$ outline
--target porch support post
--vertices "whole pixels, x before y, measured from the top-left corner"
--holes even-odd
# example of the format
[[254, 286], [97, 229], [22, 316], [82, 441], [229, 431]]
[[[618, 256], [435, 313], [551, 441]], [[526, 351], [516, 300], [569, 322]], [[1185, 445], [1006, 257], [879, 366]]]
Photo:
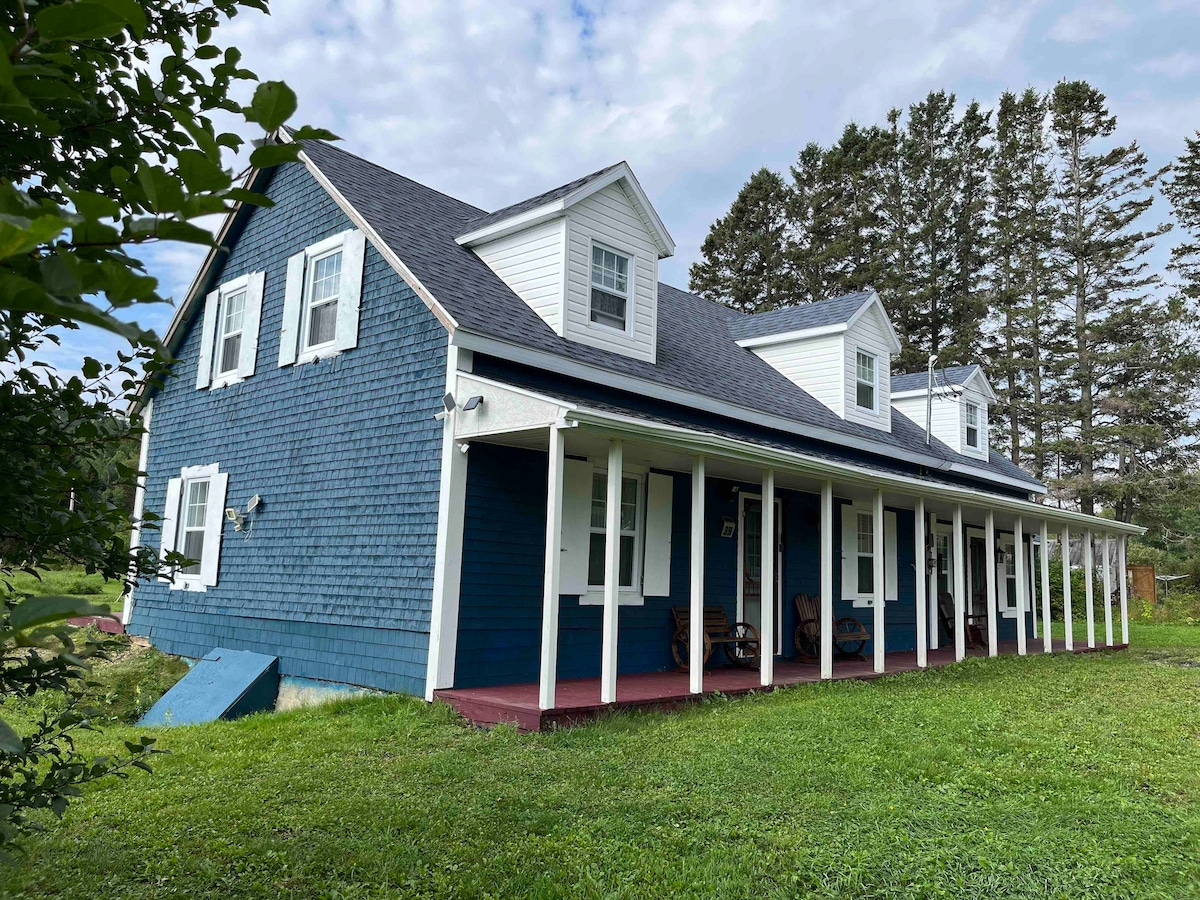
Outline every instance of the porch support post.
[[954, 506], [952, 543], [953, 573], [954, 629], [955, 661], [964, 660], [966, 647], [965, 610], [966, 593], [963, 522], [963, 513], [961, 503]]
[[1042, 520], [1040, 528], [1040, 563], [1043, 639], [1044, 652], [1048, 654], [1053, 652], [1051, 621], [1050, 574], [1049, 559], [1049, 530], [1047, 520]]
[[1040, 631], [1039, 626], [1038, 586], [1036, 573], [1037, 563], [1037, 554], [1032, 531], [1030, 531], [1029, 556], [1027, 561], [1028, 579], [1028, 589], [1029, 603], [1032, 626], [1032, 636], [1035, 641], [1039, 638]]
[[915, 572], [916, 659], [918, 668], [926, 668], [928, 664], [927, 580], [926, 521], [924, 498], [918, 498], [914, 512], [914, 546]]
[[1121, 535], [1118, 544], [1118, 567], [1121, 627], [1121, 643], [1125, 645], [1129, 643], [1128, 594], [1127, 561], [1127, 535]]
[[1065, 648], [1068, 652], [1073, 651], [1074, 644], [1073, 637], [1073, 618], [1071, 600], [1072, 587], [1071, 580], [1070, 551], [1070, 533], [1069, 526], [1064, 523], [1060, 528], [1060, 548], [1062, 557], [1065, 637]]
[[1016, 577], [1017, 617], [1016, 631], [1018, 650], [1018, 655], [1023, 656], [1027, 654], [1027, 593], [1026, 582], [1029, 573], [1025, 563], [1025, 553], [1023, 523], [1021, 516], [1015, 518], [1014, 531], [1014, 558]]
[[1088, 649], [1094, 649], [1096, 636], [1095, 631], [1094, 596], [1094, 583], [1093, 536], [1091, 530], [1087, 528], [1084, 535], [1084, 547], [1083, 560], [1085, 571], [1085, 586], [1087, 643]]
[[885, 551], [883, 490], [877, 488], [874, 493], [873, 514], [873, 571], [874, 593], [873, 609], [874, 613], [873, 642], [874, 672], [879, 673], [885, 672], [885, 609], [886, 597], [885, 574], [886, 570], [884, 556]]
[[556, 424], [549, 427], [549, 439], [543, 605], [539, 685], [539, 707], [544, 710], [555, 708], [558, 638], [564, 452], [565, 439], [562, 431]]
[[833, 560], [834, 555], [833, 514], [833, 481], [825, 480], [821, 487], [820, 575], [820, 677], [825, 680], [831, 679], [833, 674]]
[[692, 479], [692, 508], [690, 570], [689, 683], [690, 691], [697, 694], [703, 692], [703, 668], [704, 656], [703, 633], [704, 609], [705, 497], [705, 458], [698, 455], [693, 462]]
[[927, 583], [927, 601], [928, 605], [927, 622], [929, 629], [929, 648], [935, 650], [940, 648], [939, 617], [938, 577], [938, 566], [936, 553], [937, 539], [937, 513], [930, 513], [928, 523], [928, 533], [934, 548], [934, 566], [928, 571]]
[[776, 619], [775, 565], [777, 548], [775, 530], [775, 475], [773, 469], [765, 469], [762, 476], [760, 618], [760, 681], [763, 686], [770, 686], [773, 681], [773, 666], [775, 649]]
[[1112, 581], [1110, 543], [1110, 536], [1109, 532], [1104, 532], [1103, 537], [1104, 542], [1102, 556], [1103, 572], [1102, 576], [1104, 621], [1105, 629], [1105, 643], [1107, 647], [1112, 647], [1114, 642], [1113, 638], [1112, 593]]
[[998, 637], [997, 568], [995, 526], [994, 510], [987, 509], [985, 519], [985, 565], [986, 603], [988, 652], [990, 657], [998, 656]]
[[601, 675], [601, 703], [611, 703], [616, 700], [617, 682], [617, 661], [619, 622], [619, 598], [620, 526], [623, 465], [623, 445], [621, 440], [610, 440], [607, 477], [604, 588]]

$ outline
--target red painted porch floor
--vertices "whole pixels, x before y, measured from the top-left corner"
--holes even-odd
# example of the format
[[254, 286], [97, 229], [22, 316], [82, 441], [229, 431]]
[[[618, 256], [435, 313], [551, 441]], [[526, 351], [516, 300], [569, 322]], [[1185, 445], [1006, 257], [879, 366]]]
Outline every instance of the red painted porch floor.
[[[556, 706], [548, 711], [538, 709], [538, 685], [533, 683], [477, 688], [446, 689], [435, 691], [435, 699], [446, 702], [472, 724], [484, 726], [513, 722], [523, 732], [579, 724], [620, 709], [668, 709], [694, 702], [700, 695], [690, 694], [688, 673], [677, 671], [620, 675], [617, 682], [617, 701], [612, 704], [601, 704], [599, 678], [559, 680], [556, 690]], [[704, 692], [738, 696], [762, 690], [758, 670], [723, 667], [704, 671]], [[820, 681], [818, 664], [776, 659], [773, 687], [783, 687]], [[867, 680], [879, 677], [869, 660], [836, 660], [833, 672], [833, 680]], [[915, 652], [886, 653], [884, 675], [917, 670]], [[954, 663], [953, 648], [928, 651], [930, 668]], [[1002, 655], [1017, 655], [1016, 641], [1000, 642], [999, 650]], [[1100, 645], [1093, 651], [1077, 644], [1073, 653], [1094, 652], [1107, 649], [1123, 649], [1128, 645], [1118, 644], [1111, 648]], [[1042, 641], [1029, 641], [1030, 656], [1042, 652]], [[1055, 653], [1068, 652], [1061, 641], [1054, 641]], [[986, 650], [967, 650], [969, 656], [986, 656]]]

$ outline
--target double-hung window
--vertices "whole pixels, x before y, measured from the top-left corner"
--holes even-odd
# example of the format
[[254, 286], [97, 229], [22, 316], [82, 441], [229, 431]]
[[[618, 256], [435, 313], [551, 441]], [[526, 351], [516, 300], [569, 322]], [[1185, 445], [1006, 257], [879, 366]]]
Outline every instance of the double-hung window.
[[856, 407], [874, 412], [877, 407], [877, 358], [872, 354], [859, 350], [856, 354]]
[[170, 581], [172, 589], [203, 590], [216, 585], [221, 545], [221, 534], [229, 474], [220, 472], [217, 464], [183, 467], [178, 477], [168, 480], [162, 519], [160, 524], [162, 556], [174, 551], [189, 561], [178, 568], [164, 567], [162, 577]]
[[[842, 506], [842, 598], [858, 607], [870, 606], [876, 597], [882, 595], [886, 601], [897, 600], [897, 576], [898, 568], [896, 512], [885, 509], [881, 523], [875, 515], [872, 502], [858, 501]], [[876, 574], [877, 561], [875, 543], [880, 533], [882, 528], [884, 582], [882, 586], [878, 584]]]
[[628, 326], [628, 312], [631, 296], [631, 257], [598, 244], [593, 244], [590, 271], [590, 322], [625, 331]]
[[965, 407], [966, 429], [966, 445], [972, 449], [978, 449], [980, 446], [980, 407], [974, 403], [968, 402]]
[[217, 388], [237, 383], [255, 373], [265, 277], [263, 272], [254, 272], [224, 283], [207, 295], [201, 329], [201, 341], [197, 373], [197, 388]]
[[339, 299], [340, 295], [343, 249], [339, 247], [312, 260], [308, 268], [303, 321], [302, 347], [307, 351], [330, 346], [336, 338]]
[[857, 588], [859, 594], [873, 594], [875, 589], [874, 582], [874, 514], [858, 510], [856, 514], [856, 545], [858, 581]]
[[329, 237], [288, 258], [278, 366], [319, 360], [357, 346], [366, 243], [363, 231], [351, 230]]
[[[620, 536], [618, 575], [618, 584], [623, 589], [633, 589], [637, 584], [637, 549], [639, 545], [642, 501], [642, 480], [635, 476], [624, 476], [621, 483]], [[590, 531], [588, 565], [588, 587], [603, 588], [605, 578], [607, 482], [607, 472], [599, 470], [593, 474], [590, 519]]]

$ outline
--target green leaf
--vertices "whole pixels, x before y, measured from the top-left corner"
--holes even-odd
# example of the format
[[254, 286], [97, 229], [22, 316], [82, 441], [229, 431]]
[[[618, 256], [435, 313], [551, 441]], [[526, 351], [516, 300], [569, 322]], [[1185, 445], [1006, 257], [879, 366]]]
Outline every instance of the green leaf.
[[86, 218], [90, 219], [115, 218], [120, 212], [119, 203], [114, 199], [104, 195], [87, 191], [67, 191], [67, 194], [79, 212]]
[[197, 47], [195, 53], [196, 57], [203, 60], [214, 59], [221, 55], [221, 51], [218, 47], [207, 44]]
[[267, 195], [241, 188], [235, 188], [226, 192], [227, 199], [252, 205], [268, 208], [274, 206], [274, 201]]
[[45, 8], [36, 15], [35, 23], [39, 36], [46, 41], [77, 41], [109, 37], [122, 31], [129, 23], [127, 17], [114, 11], [106, 3], [95, 0], [82, 0], [82, 2], [70, 2]]
[[0, 750], [6, 753], [15, 754], [23, 753], [25, 749], [23, 741], [14, 729], [0, 718]]
[[255, 149], [250, 156], [250, 165], [257, 168], [267, 168], [289, 162], [295, 162], [298, 158], [301, 147], [296, 144], [266, 144]]
[[190, 191], [198, 192], [223, 190], [231, 184], [231, 176], [206, 154], [198, 150], [181, 150], [178, 156], [180, 174]]
[[90, 357], [85, 357], [81, 367], [81, 371], [85, 379], [89, 380], [93, 380], [101, 375], [102, 365], [98, 360]]
[[295, 130], [292, 135], [293, 140], [299, 141], [310, 140], [337, 141], [342, 139], [339, 136], [326, 129], [305, 125]]
[[109, 9], [114, 13], [122, 17], [129, 26], [131, 31], [136, 37], [140, 38], [144, 35], [148, 22], [146, 14], [141, 4], [136, 0], [95, 0]]
[[26, 254], [50, 241], [64, 231], [67, 224], [60, 216], [41, 216], [31, 220], [9, 215], [0, 215], [0, 259]]
[[183, 204], [184, 200], [183, 185], [179, 178], [159, 166], [139, 165], [137, 173], [138, 182], [142, 187], [153, 210], [160, 213], [177, 211]]
[[89, 616], [107, 615], [109, 611], [107, 607], [95, 606], [78, 597], [62, 596], [28, 596], [14, 607], [10, 615], [10, 626], [13, 631], [24, 631], [35, 627], [64, 621], [70, 618]]
[[271, 132], [280, 127], [296, 110], [297, 102], [294, 92], [283, 82], [271, 81], [261, 83], [256, 90], [250, 105], [245, 112], [247, 118], [260, 124], [266, 131]]
[[213, 234], [209, 231], [192, 223], [173, 219], [166, 219], [158, 223], [157, 234], [160, 239], [186, 242], [210, 247], [215, 245]]

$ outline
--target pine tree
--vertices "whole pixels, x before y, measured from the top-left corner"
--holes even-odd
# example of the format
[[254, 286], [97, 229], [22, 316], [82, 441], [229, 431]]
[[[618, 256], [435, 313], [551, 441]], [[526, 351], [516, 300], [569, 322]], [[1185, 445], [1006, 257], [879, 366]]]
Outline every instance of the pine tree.
[[1071, 347], [1056, 385], [1062, 409], [1073, 428], [1058, 441], [1070, 478], [1069, 487], [1083, 513], [1093, 513], [1101, 489], [1098, 480], [1110, 472], [1104, 460], [1122, 438], [1121, 420], [1133, 422], [1136, 417], [1103, 410], [1097, 400], [1115, 396], [1112, 389], [1120, 384], [1119, 373], [1129, 365], [1128, 350], [1137, 346], [1140, 335], [1130, 333], [1131, 322], [1159, 279], [1148, 271], [1144, 258], [1160, 230], [1138, 231], [1133, 226], [1154, 200], [1149, 192], [1160, 173], [1147, 173], [1146, 158], [1135, 143], [1103, 150], [1096, 145], [1114, 133], [1117, 121], [1107, 110], [1104, 95], [1085, 82], [1060, 82], [1053, 91], [1050, 107], [1052, 132], [1061, 170], [1056, 198], [1055, 255], [1064, 293], [1059, 320], [1060, 337]]
[[839, 141], [825, 152], [822, 179], [831, 197], [831, 209], [834, 225], [829, 254], [836, 270], [833, 293], [842, 294], [861, 290], [876, 284], [881, 273], [883, 232], [880, 208], [883, 199], [885, 170], [890, 156], [891, 141], [887, 133], [875, 126], [863, 128], [852, 122], [845, 128]]
[[1164, 183], [1164, 192], [1170, 201], [1175, 218], [1183, 234], [1182, 240], [1173, 250], [1168, 268], [1179, 281], [1178, 287], [1183, 296], [1193, 302], [1200, 302], [1200, 130], [1195, 136], [1185, 138], [1185, 151], [1174, 164], [1174, 176]]
[[912, 186], [908, 178], [903, 156], [904, 134], [900, 126], [902, 111], [894, 108], [888, 112], [888, 129], [882, 133], [884, 147], [880, 164], [879, 219], [880, 229], [878, 270], [876, 275], [875, 286], [888, 313], [905, 339], [905, 347], [899, 360], [893, 362], [895, 371], [913, 370], [924, 366], [928, 349], [912, 345], [913, 337], [903, 330], [902, 320], [916, 307], [915, 288], [915, 250], [913, 237]]
[[838, 277], [835, 243], [840, 223], [837, 218], [834, 193], [827, 181], [828, 174], [827, 153], [819, 144], [809, 143], [801, 151], [791, 169], [792, 183], [788, 208], [788, 251], [798, 302], [813, 302], [841, 293], [836, 288]]
[[692, 265], [689, 272], [690, 289], [701, 295], [746, 312], [758, 312], [793, 304], [796, 300], [796, 285], [788, 248], [790, 190], [778, 174], [764, 167], [754, 173], [742, 188], [727, 214], [713, 225], [702, 246], [703, 261]]
[[977, 101], [972, 101], [957, 124], [953, 152], [955, 183], [950, 210], [953, 222], [953, 237], [950, 288], [945, 317], [947, 324], [946, 342], [939, 352], [951, 359], [963, 362], [978, 361], [982, 347], [980, 324], [986, 316], [987, 306], [983, 285], [986, 261], [986, 235], [989, 213], [988, 170], [994, 150], [987, 140], [992, 136], [991, 113], [983, 111]]

